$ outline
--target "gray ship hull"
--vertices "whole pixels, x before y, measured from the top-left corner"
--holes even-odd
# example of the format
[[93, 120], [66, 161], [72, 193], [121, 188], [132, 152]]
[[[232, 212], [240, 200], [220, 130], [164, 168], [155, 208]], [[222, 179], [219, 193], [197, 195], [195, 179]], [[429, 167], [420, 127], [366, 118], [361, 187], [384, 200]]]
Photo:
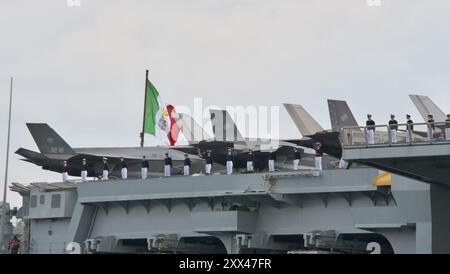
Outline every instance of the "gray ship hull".
[[[316, 250], [334, 250], [343, 253], [431, 253], [450, 252], [436, 239], [445, 240], [441, 221], [430, 213], [437, 207], [447, 208], [450, 198], [450, 191], [409, 179], [393, 175], [391, 187], [376, 187], [370, 182], [379, 172], [371, 168], [356, 168], [351, 170], [337, 170], [264, 173], [251, 174], [177, 177], [142, 180], [115, 180], [104, 182], [87, 182], [70, 185], [34, 184], [22, 192], [24, 199], [23, 218], [28, 222], [29, 253], [68, 253], [72, 252], [91, 253], [264, 253]], [[45, 196], [43, 205], [39, 200], [41, 195]]]

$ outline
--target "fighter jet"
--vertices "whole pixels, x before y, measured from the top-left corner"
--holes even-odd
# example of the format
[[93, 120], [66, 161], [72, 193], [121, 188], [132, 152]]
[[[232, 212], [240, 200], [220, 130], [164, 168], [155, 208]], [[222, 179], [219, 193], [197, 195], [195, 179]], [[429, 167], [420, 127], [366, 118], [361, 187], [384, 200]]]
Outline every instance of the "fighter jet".
[[[142, 158], [144, 155], [149, 162], [149, 176], [154, 177], [162, 176], [165, 154], [168, 153], [173, 160], [172, 174], [181, 174], [183, 169], [184, 159], [184, 152], [189, 151], [193, 153], [190, 157], [192, 161], [191, 171], [194, 173], [200, 172], [204, 170], [204, 160], [195, 155], [196, 149], [189, 146], [177, 146], [178, 150], [173, 147], [144, 147], [100, 148], [72, 148], [58, 133], [45, 123], [27, 123], [27, 126], [40, 152], [33, 151], [23, 148], [18, 149], [15, 153], [25, 158], [22, 160], [41, 166], [43, 169], [58, 172], [63, 172], [63, 161], [68, 160], [69, 175], [74, 176], [80, 176], [82, 159], [86, 159], [89, 167], [88, 172], [88, 177], [100, 177], [102, 170], [102, 158], [107, 156], [109, 165], [111, 169], [110, 174], [111, 178], [120, 178], [120, 157], [124, 157], [128, 165], [128, 178], [139, 178]], [[219, 169], [224, 167], [217, 166]]]
[[[286, 140], [309, 148], [313, 148], [315, 141], [320, 141], [324, 152], [338, 159], [340, 159], [342, 155], [342, 151], [341, 144], [339, 140], [339, 132], [331, 130], [324, 130], [318, 123], [302, 106], [298, 105], [285, 103], [284, 106], [303, 138], [296, 140]], [[346, 117], [352, 117], [354, 121], [353, 115], [347, 113]], [[353, 126], [352, 122], [346, 124]], [[338, 121], [338, 119], [333, 119], [333, 121]]]
[[204, 158], [206, 157], [207, 151], [211, 151], [214, 161], [221, 165], [225, 165], [228, 152], [230, 148], [233, 158], [234, 169], [246, 169], [249, 150], [252, 150], [254, 157], [254, 165], [257, 170], [263, 170], [267, 168], [269, 154], [271, 150], [277, 155], [277, 169], [292, 169], [292, 161], [285, 165], [284, 163], [292, 158], [294, 144], [276, 140], [243, 138], [230, 116], [226, 111], [218, 110], [211, 110], [210, 113], [214, 137], [210, 136], [189, 114], [182, 113], [178, 113], [175, 119], [178, 125], [190, 146], [195, 147], [198, 151], [198, 155]]
[[[365, 143], [366, 137], [363, 130], [359, 127], [346, 101], [334, 100], [328, 99], [329, 114], [332, 127], [331, 132], [339, 132], [341, 128], [348, 127], [355, 127], [354, 129], [347, 132], [351, 137], [355, 143]], [[381, 127], [374, 132], [374, 143], [376, 144], [389, 143], [389, 136], [387, 131], [387, 127]], [[399, 125], [404, 124], [397, 129], [397, 142], [402, 143], [406, 142], [407, 136], [406, 127], [405, 122], [398, 121]], [[427, 141], [427, 132], [418, 130], [416, 126], [411, 136], [414, 141]], [[378, 125], [387, 124], [387, 119], [382, 122], [377, 122]]]
[[[353, 141], [363, 144], [366, 138], [364, 132], [360, 129], [356, 120], [346, 101], [328, 99], [328, 106], [331, 125], [331, 129], [324, 130], [302, 106], [291, 104], [284, 104], [287, 111], [293, 120], [301, 134], [304, 138], [297, 140], [290, 140], [290, 141], [306, 147], [313, 147], [315, 139], [322, 143], [324, 152], [337, 158], [341, 158], [342, 154], [342, 150], [340, 136], [340, 129], [346, 127], [354, 127], [354, 129], [348, 132], [352, 135]], [[376, 130], [374, 136], [375, 143], [387, 143], [389, 139], [388, 131]], [[421, 132], [415, 130], [412, 135], [413, 140], [423, 139], [427, 137], [427, 132]], [[399, 129], [397, 136], [398, 142], [404, 142], [406, 138], [406, 131]]]
[[[276, 156], [275, 167], [280, 170], [292, 170], [293, 150], [296, 147], [302, 155], [301, 168], [308, 169], [314, 167], [314, 150], [298, 144], [298, 140], [293, 140], [262, 138], [253, 138], [243, 137], [230, 115], [226, 110], [210, 110], [211, 119], [214, 136], [214, 140], [221, 142], [229, 143], [233, 144], [233, 148], [236, 152], [235, 160], [238, 166], [246, 167], [247, 151], [252, 150], [255, 157], [255, 164], [258, 169], [263, 169], [267, 168], [269, 154], [271, 149], [275, 152]], [[226, 154], [226, 150], [216, 151], [220, 162], [225, 162]], [[329, 161], [324, 160], [324, 166], [327, 167]]]

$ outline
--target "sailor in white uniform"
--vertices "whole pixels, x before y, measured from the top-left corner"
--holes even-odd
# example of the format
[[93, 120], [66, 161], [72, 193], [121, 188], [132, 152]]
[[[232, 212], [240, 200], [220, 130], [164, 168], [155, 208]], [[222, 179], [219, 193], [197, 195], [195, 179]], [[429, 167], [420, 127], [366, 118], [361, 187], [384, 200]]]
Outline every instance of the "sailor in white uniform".
[[411, 115], [407, 114], [406, 116], [407, 122], [406, 140], [406, 143], [411, 143], [412, 135], [414, 127], [413, 124], [414, 123], [411, 119]]
[[185, 154], [184, 165], [184, 176], [188, 176], [190, 175], [190, 171], [191, 161], [188, 154]]
[[166, 156], [164, 160], [164, 173], [166, 177], [167, 177], [171, 176], [172, 160], [172, 158], [168, 156], [170, 155], [167, 153], [164, 155]]
[[269, 154], [268, 168], [269, 166], [269, 172], [274, 172], [275, 170], [275, 166], [276, 154], [273, 150], [272, 147]]
[[253, 152], [250, 148], [247, 161], [247, 171], [249, 172], [253, 172], [253, 167], [254, 157]]
[[322, 159], [323, 153], [322, 146], [320, 142], [316, 142], [314, 146], [315, 152], [315, 167], [316, 169], [321, 171], [322, 169]]
[[390, 115], [391, 118], [388, 123], [389, 123], [389, 127], [391, 139], [391, 142], [395, 144], [396, 142], [397, 144], [397, 137], [398, 123], [396, 119], [395, 121], [395, 115], [393, 114]]
[[88, 169], [87, 162], [86, 164], [86, 159], [84, 159], [82, 160], [81, 171], [81, 177], [82, 181], [87, 181]]
[[108, 180], [109, 171], [109, 167], [107, 162], [107, 158], [105, 156], [103, 159], [103, 164], [102, 179], [100, 180]]
[[232, 150], [230, 149], [229, 148], [227, 154], [226, 159], [226, 163], [227, 175], [231, 175], [233, 171], [233, 161]]
[[141, 173], [141, 177], [143, 180], [147, 179], [149, 166], [149, 162], [147, 161], [145, 156], [142, 157]]
[[429, 118], [427, 122], [428, 122], [428, 141], [432, 141], [433, 139], [434, 132], [435, 128], [433, 116], [432, 114], [429, 114], [428, 117]]
[[210, 150], [207, 151], [207, 152], [205, 168], [205, 174], [210, 176], [211, 172], [213, 161], [212, 155]]
[[301, 157], [301, 155], [297, 148], [292, 149], [294, 150], [294, 157], [293, 164], [294, 170], [298, 170], [299, 165]]
[[375, 123], [372, 119], [372, 115], [370, 114], [367, 115], [368, 120], [366, 121], [367, 139], [368, 144], [374, 144], [374, 139]]
[[127, 164], [124, 159], [123, 157], [120, 158], [121, 164], [121, 176], [123, 180], [126, 180], [127, 178]]
[[64, 161], [63, 164], [63, 169], [62, 176], [63, 182], [66, 182], [68, 179], [68, 166], [67, 161]]

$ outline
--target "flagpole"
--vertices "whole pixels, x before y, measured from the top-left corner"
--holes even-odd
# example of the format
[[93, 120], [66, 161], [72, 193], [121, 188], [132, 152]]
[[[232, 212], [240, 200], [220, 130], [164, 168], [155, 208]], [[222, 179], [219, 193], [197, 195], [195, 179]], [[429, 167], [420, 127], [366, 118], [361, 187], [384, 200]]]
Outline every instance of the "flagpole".
[[9, 155], [10, 139], [11, 117], [12, 101], [13, 81], [13, 77], [11, 77], [10, 88], [9, 114], [8, 127], [7, 147], [6, 158], [5, 176], [3, 192], [3, 197], [2, 210], [0, 226], [0, 253], [3, 249], [4, 231], [4, 227], [6, 223], [6, 211], [7, 187], [8, 173]]
[[141, 141], [140, 146], [143, 147], [144, 145], [144, 139], [145, 121], [146, 106], [147, 98], [147, 86], [148, 76], [149, 70], [146, 70], [145, 87], [144, 107], [143, 116], [143, 120], [142, 131], [140, 135], [141, 139]]

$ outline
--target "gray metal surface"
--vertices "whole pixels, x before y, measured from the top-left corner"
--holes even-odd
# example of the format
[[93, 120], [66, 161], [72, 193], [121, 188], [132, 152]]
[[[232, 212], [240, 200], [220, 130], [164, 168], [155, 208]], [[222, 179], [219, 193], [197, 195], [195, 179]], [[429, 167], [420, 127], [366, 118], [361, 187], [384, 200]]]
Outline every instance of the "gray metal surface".
[[446, 186], [450, 186], [450, 142], [436, 142], [436, 143], [405, 145], [385, 146], [363, 147], [345, 147], [343, 151], [343, 159], [377, 168], [414, 179], [429, 183], [438, 184]]
[[36, 193], [76, 192], [77, 199], [73, 202], [73, 211], [70, 217], [66, 215], [43, 219], [46, 213], [36, 216], [31, 212], [23, 217], [30, 222], [30, 253], [62, 253], [61, 245], [73, 242], [80, 244], [82, 252], [88, 253], [105, 252], [159, 252], [165, 250], [201, 253], [209, 245], [209, 252], [241, 253], [250, 250], [288, 250], [330, 246], [348, 252], [365, 252], [366, 245], [372, 242], [380, 243], [382, 252], [409, 253], [449, 253], [448, 237], [444, 234], [448, 226], [448, 215], [433, 212], [450, 201], [449, 189], [434, 190], [432, 186], [416, 181], [393, 175], [391, 191], [371, 185], [371, 181], [379, 172], [371, 167], [350, 170], [304, 171], [231, 175], [175, 177], [144, 180], [133, 180], [95, 181], [76, 184], [76, 188], [58, 189], [30, 186], [30, 194], [19, 186], [14, 187], [24, 196]]

